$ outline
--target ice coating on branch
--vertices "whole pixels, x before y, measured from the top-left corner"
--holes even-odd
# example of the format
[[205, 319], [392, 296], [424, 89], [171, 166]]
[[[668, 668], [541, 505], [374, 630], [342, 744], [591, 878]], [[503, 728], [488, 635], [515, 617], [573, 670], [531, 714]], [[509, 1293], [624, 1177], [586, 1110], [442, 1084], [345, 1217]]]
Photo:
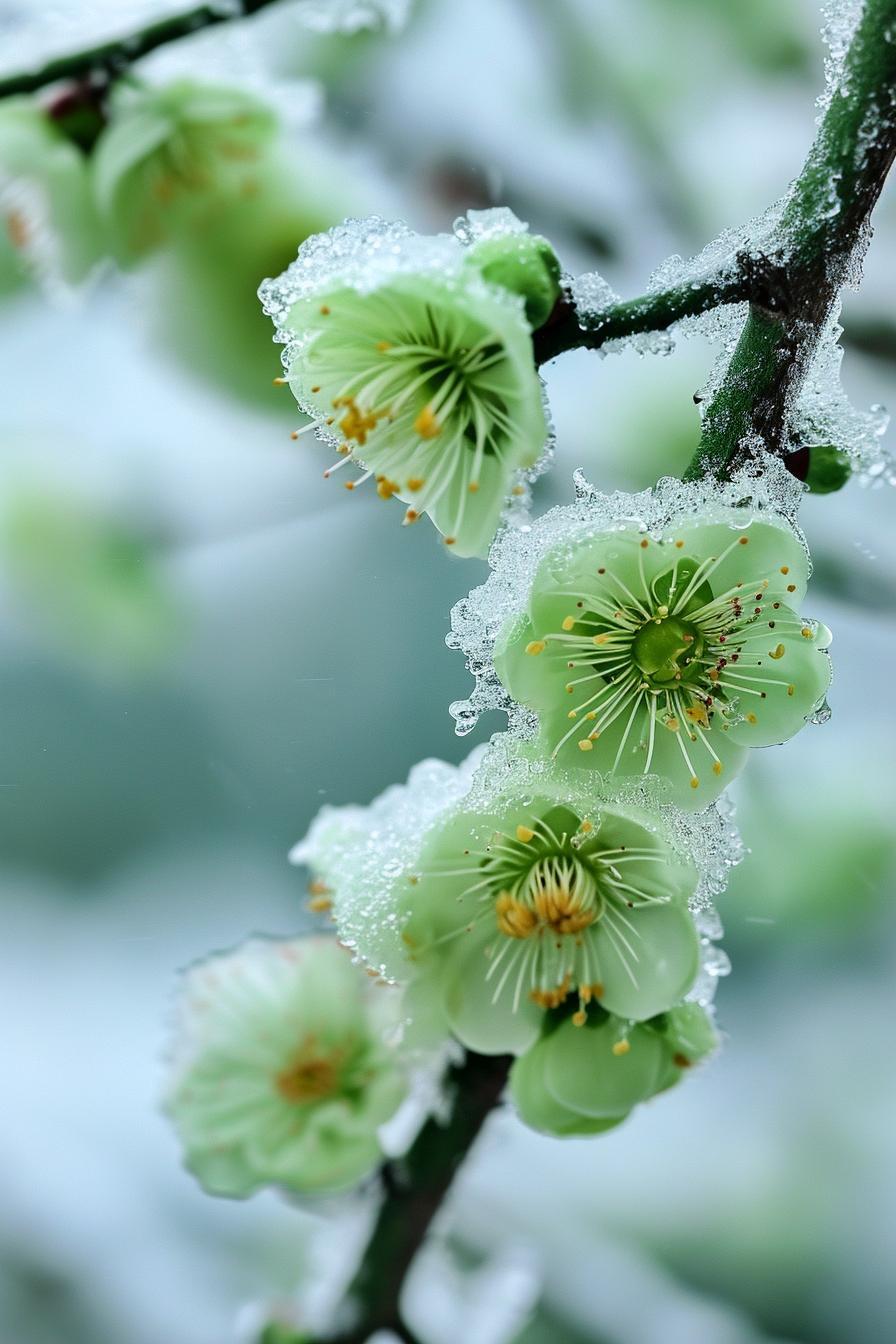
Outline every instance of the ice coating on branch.
[[[420, 855], [429, 836], [458, 812], [488, 816], [511, 800], [516, 806], [544, 796], [580, 809], [584, 795], [582, 772], [558, 769], [507, 734], [498, 734], [487, 747], [478, 747], [457, 767], [431, 759], [414, 766], [406, 784], [392, 786], [367, 807], [323, 807], [306, 836], [291, 852], [291, 861], [308, 866], [316, 881], [328, 885], [340, 939], [367, 965], [385, 979], [400, 980], [409, 977], [408, 952], [401, 933], [411, 914]], [[687, 815], [658, 800], [650, 781], [637, 781], [598, 791], [588, 784], [588, 807], [598, 819], [602, 806], [635, 815], [684, 861], [694, 866], [698, 875], [690, 902], [691, 911], [697, 912], [704, 972], [688, 996], [708, 1003], [707, 958], [714, 965], [710, 944], [722, 931], [699, 912], [711, 911], [713, 898], [725, 887], [729, 870], [741, 857], [740, 839], [728, 812], [712, 807], [698, 815]]]
[[512, 700], [498, 678], [493, 661], [495, 642], [509, 618], [526, 610], [532, 583], [543, 557], [556, 548], [571, 548], [595, 534], [634, 527], [650, 536], [680, 517], [712, 521], [735, 506], [744, 507], [746, 527], [753, 518], [770, 515], [794, 529], [805, 547], [795, 519], [804, 487], [786, 469], [780, 459], [761, 456], [726, 483], [703, 480], [685, 483], [673, 478], [662, 478], [654, 488], [634, 494], [623, 492], [602, 495], [579, 471], [575, 475], [575, 503], [556, 507], [525, 527], [500, 531], [489, 554], [490, 577], [454, 606], [451, 615], [452, 631], [445, 637], [449, 647], [462, 651], [476, 684], [468, 699], [456, 701], [449, 708], [460, 736], [474, 729], [481, 714], [495, 709], [505, 711], [512, 732], [530, 738], [537, 728], [537, 715]]
[[294, 10], [301, 22], [315, 32], [351, 34], [368, 28], [382, 28], [391, 33], [396, 33], [404, 26], [410, 13], [412, 0], [299, 0]]
[[851, 405], [841, 381], [841, 366], [844, 352], [839, 342], [843, 330], [839, 323], [839, 305], [828, 322], [804, 381], [792, 418], [794, 441], [804, 446], [831, 445], [847, 453], [853, 464], [853, 469], [862, 483], [871, 485], [896, 484], [892, 456], [881, 441], [891, 418], [883, 406], [873, 404], [866, 412]]
[[600, 273], [595, 271], [583, 273], [571, 280], [569, 288], [575, 305], [580, 326], [585, 330], [596, 324], [596, 321], [606, 309], [619, 302], [620, 297]]
[[861, 16], [865, 0], [828, 0], [822, 10], [823, 23], [821, 32], [827, 51], [824, 62], [825, 88], [817, 100], [820, 120], [837, 90], [841, 85], [846, 55], [852, 38]]

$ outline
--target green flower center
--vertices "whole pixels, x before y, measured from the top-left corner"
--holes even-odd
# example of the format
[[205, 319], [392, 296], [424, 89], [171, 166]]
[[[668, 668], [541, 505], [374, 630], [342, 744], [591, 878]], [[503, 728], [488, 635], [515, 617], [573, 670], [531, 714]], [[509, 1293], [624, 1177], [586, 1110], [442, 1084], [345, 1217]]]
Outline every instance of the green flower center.
[[706, 642], [700, 629], [696, 624], [677, 616], [669, 615], [667, 606], [660, 606], [653, 619], [644, 624], [634, 637], [631, 650], [632, 659], [643, 674], [648, 685], [654, 688], [665, 688], [680, 683], [697, 684], [706, 674], [700, 660], [705, 652]]

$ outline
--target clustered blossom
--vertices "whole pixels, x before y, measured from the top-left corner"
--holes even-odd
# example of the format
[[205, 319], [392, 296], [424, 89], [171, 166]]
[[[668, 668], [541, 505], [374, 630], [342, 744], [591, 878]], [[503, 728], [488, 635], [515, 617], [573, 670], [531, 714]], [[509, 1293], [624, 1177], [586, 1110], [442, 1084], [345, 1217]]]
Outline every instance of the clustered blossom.
[[254, 939], [228, 954], [211, 957], [185, 974], [181, 997], [174, 1066], [165, 1106], [183, 1144], [186, 1165], [210, 1193], [240, 1198], [267, 1184], [302, 1193], [330, 1192], [354, 1186], [379, 1164], [382, 1155], [376, 1131], [396, 1110], [407, 1092], [400, 1059], [391, 1040], [398, 1022], [394, 991], [371, 983], [332, 938], [312, 937], [287, 941]]
[[701, 961], [701, 939], [690, 905], [703, 902], [730, 857], [721, 818], [706, 818], [698, 829], [642, 791], [619, 797], [602, 796], [583, 773], [545, 768], [537, 757], [499, 742], [458, 769], [427, 761], [413, 772], [407, 786], [392, 788], [368, 810], [326, 808], [294, 855], [330, 891], [339, 931], [366, 964], [407, 984], [409, 1015], [450, 1031], [467, 1047], [485, 1053], [520, 1055], [523, 1077], [531, 1077], [528, 1054], [553, 1055], [572, 1030], [596, 1046], [612, 1037], [609, 1061], [627, 1059], [619, 1074], [633, 1077], [631, 1055], [641, 1061], [648, 1049], [669, 1068], [648, 1070], [643, 1097], [615, 1089], [595, 1054], [587, 1086], [610, 1089], [618, 1120], [638, 1101], [673, 1082], [705, 1049], [685, 1058], [684, 1050], [664, 1051], [662, 1015], [676, 1008], [695, 986]]
[[324, 474], [355, 465], [362, 473], [345, 483], [350, 490], [373, 477], [380, 498], [404, 501], [406, 524], [426, 513], [459, 555], [485, 554], [511, 493], [524, 490], [518, 473], [534, 466], [545, 449], [548, 434], [540, 381], [534, 366], [526, 295], [507, 285], [557, 288], [545, 258], [543, 240], [532, 239], [517, 220], [506, 226], [502, 212], [503, 241], [485, 226], [481, 259], [455, 235], [420, 236], [403, 226], [374, 219], [352, 221], [306, 241], [286, 274], [261, 286], [262, 304], [275, 321], [285, 352], [286, 380], [317, 433], [335, 448], [341, 460]]
[[[524, 1123], [557, 1136], [596, 1134], [620, 1124], [634, 1107], [673, 1086], [718, 1045], [711, 1004], [715, 978], [728, 970], [711, 904], [740, 853], [737, 835], [717, 801], [753, 748], [784, 742], [822, 710], [831, 675], [828, 629], [800, 614], [810, 572], [807, 547], [793, 520], [798, 486], [779, 463], [762, 462], [723, 485], [665, 480], [639, 496], [602, 495], [579, 478], [575, 503], [499, 533], [489, 553], [492, 576], [454, 609], [451, 644], [463, 650], [478, 682], [470, 701], [452, 707], [463, 734], [483, 709], [504, 708], [510, 728], [456, 766], [428, 759], [367, 807], [324, 807], [290, 857], [311, 871], [312, 909], [326, 909], [346, 950], [401, 1003], [405, 1049], [453, 1037], [470, 1051], [513, 1058], [509, 1092]], [[259, 290], [283, 344], [286, 381], [316, 430], [359, 475], [349, 489], [373, 476], [379, 496], [404, 500], [407, 523], [426, 513], [459, 554], [486, 554], [506, 507], [544, 451], [548, 428], [531, 339], [555, 309], [562, 276], [551, 248], [506, 211], [472, 212], [448, 235], [426, 238], [376, 219], [353, 221], [306, 241], [286, 273]], [[370, 1019], [370, 1006], [342, 953], [311, 942], [261, 948], [277, 965], [282, 994], [212, 972], [195, 1046], [170, 1103], [194, 1171], [212, 1188], [239, 1193], [272, 1179], [306, 1189], [340, 1185], [376, 1161], [376, 1129], [403, 1094], [399, 1071]]]

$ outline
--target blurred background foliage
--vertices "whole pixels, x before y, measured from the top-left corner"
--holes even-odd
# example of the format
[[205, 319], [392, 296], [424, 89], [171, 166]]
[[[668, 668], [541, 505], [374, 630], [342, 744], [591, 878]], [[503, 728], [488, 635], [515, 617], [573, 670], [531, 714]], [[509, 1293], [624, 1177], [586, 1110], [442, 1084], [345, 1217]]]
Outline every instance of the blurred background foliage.
[[[253, 294], [258, 280], [283, 268], [303, 236], [347, 213], [403, 214], [418, 229], [443, 229], [465, 207], [507, 203], [553, 240], [570, 271], [598, 267], [618, 292], [638, 293], [658, 262], [762, 211], [797, 170], [811, 136], [823, 59], [816, 0], [721, 5], [712, 0], [417, 0], [404, 34], [311, 35], [285, 2], [250, 24], [195, 37], [148, 60], [140, 76], [228, 82], [270, 102], [282, 119], [277, 147], [252, 194], [230, 199], [213, 226], [187, 228], [125, 272], [107, 263], [74, 293], [47, 268], [24, 268], [14, 231], [0, 237], [0, 308], [4, 393], [0, 419], [0, 818], [5, 1103], [0, 1251], [0, 1337], [9, 1344], [219, 1344], [251, 1339], [272, 1302], [289, 1320], [299, 1293], [323, 1291], [341, 1264], [353, 1205], [326, 1212], [323, 1224], [267, 1195], [240, 1206], [206, 1199], [178, 1168], [175, 1144], [155, 1111], [173, 969], [255, 931], [292, 932], [310, 919], [285, 852], [322, 802], [366, 801], [428, 753], [456, 760], [471, 746], [454, 737], [446, 703], [466, 693], [468, 674], [444, 645], [450, 606], [483, 576], [483, 566], [450, 557], [428, 528], [400, 529], [395, 507], [320, 479], [327, 452], [306, 437], [294, 444], [289, 394], [271, 387], [279, 359]], [[890, 491], [850, 487], [806, 502], [804, 523], [818, 563], [810, 610], [836, 631], [832, 721], [760, 756], [734, 790], [748, 852], [720, 905], [735, 973], [718, 995], [727, 1051], [690, 1083], [600, 1141], [551, 1142], [496, 1118], [455, 1190], [440, 1251], [469, 1288], [444, 1301], [445, 1265], [421, 1266], [414, 1321], [425, 1341], [499, 1339], [481, 1302], [503, 1284], [495, 1257], [525, 1253], [543, 1283], [541, 1302], [515, 1336], [526, 1344], [886, 1344], [896, 1315], [896, 1157], [891, 1036], [895, 791], [890, 749], [896, 555]], [[537, 487], [537, 508], [568, 499], [575, 466], [606, 487], [640, 488], [687, 462], [700, 427], [693, 399], [716, 354], [699, 335], [666, 357], [567, 355], [546, 373], [558, 435], [557, 469]], [[845, 382], [857, 404], [895, 399], [896, 208], [883, 197], [861, 292], [847, 296]], [[160, 6], [0, 1], [2, 67], [18, 66], [29, 44], [73, 46]]]

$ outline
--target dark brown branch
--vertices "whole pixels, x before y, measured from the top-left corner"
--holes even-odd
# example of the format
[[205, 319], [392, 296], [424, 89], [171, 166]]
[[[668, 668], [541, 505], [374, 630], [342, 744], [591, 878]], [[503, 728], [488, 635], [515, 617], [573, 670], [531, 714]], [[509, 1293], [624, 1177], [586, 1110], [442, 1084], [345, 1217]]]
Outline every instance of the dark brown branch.
[[447, 1193], [458, 1168], [503, 1093], [512, 1059], [509, 1055], [494, 1057], [468, 1053], [463, 1063], [451, 1068], [445, 1081], [451, 1097], [451, 1111], [445, 1123], [429, 1118], [405, 1158], [387, 1164], [383, 1171], [384, 1196], [372, 1237], [348, 1295], [358, 1312], [358, 1323], [334, 1338], [331, 1344], [363, 1344], [376, 1330], [390, 1330], [405, 1342], [412, 1339], [401, 1319], [399, 1305], [402, 1286], [411, 1263]]

